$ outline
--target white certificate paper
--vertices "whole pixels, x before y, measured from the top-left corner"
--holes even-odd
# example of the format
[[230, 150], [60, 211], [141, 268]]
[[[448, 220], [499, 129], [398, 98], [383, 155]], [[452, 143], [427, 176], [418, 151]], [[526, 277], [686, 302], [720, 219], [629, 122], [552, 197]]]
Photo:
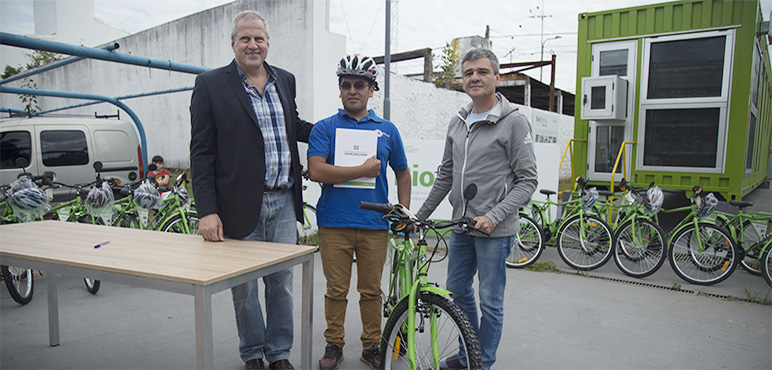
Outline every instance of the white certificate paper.
[[[335, 151], [335, 161], [334, 165], [338, 166], [349, 167], [358, 166], [377, 153], [377, 132], [373, 130], [359, 130], [336, 128]], [[333, 185], [337, 187], [367, 189], [375, 189], [376, 185], [376, 177], [363, 177]]]

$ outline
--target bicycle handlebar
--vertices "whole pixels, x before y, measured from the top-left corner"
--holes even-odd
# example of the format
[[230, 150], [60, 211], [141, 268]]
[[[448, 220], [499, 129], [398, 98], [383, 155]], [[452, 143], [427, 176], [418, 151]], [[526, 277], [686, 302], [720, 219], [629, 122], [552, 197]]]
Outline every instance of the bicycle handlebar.
[[476, 222], [471, 217], [467, 217], [442, 223], [434, 223], [433, 221], [420, 219], [411, 212], [399, 204], [395, 205], [388, 203], [375, 203], [360, 201], [359, 209], [372, 210], [384, 214], [383, 218], [393, 219], [402, 222], [414, 224], [420, 229], [440, 229], [460, 225], [465, 232], [475, 231], [490, 237], [490, 233], [474, 227]]

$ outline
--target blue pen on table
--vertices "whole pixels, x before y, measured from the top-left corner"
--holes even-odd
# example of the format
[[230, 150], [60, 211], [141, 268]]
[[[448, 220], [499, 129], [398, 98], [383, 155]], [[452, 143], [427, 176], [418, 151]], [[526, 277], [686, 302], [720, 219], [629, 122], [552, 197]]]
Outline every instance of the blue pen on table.
[[106, 245], [110, 243], [110, 241], [106, 241], [101, 243], [100, 243], [94, 246], [94, 248], [100, 248], [102, 246]]

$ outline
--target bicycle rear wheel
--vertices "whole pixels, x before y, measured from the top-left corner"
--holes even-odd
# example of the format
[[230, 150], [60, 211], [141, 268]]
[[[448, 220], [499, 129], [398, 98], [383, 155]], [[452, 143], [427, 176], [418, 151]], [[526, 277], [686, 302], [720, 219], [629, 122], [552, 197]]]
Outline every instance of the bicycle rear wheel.
[[581, 217], [577, 215], [568, 220], [559, 231], [557, 237], [557, 244], [559, 255], [567, 265], [578, 270], [592, 270], [603, 266], [611, 257], [613, 234], [609, 225], [596, 216], [585, 214]]
[[544, 250], [545, 242], [540, 229], [534, 220], [528, 216], [520, 214], [520, 229], [517, 234], [509, 255], [505, 262], [507, 267], [514, 268], [523, 268], [536, 262]]
[[[435, 361], [459, 353], [460, 348], [464, 348], [468, 369], [478, 369], [482, 367], [482, 362], [478, 342], [471, 325], [459, 307], [446, 298], [432, 293], [421, 293], [419, 301], [419, 305], [416, 309], [416, 328], [414, 348], [416, 357], [415, 369], [437, 369]], [[402, 341], [407, 337], [403, 331], [407, 326], [409, 299], [403, 299], [395, 308], [388, 320], [384, 329], [380, 346], [382, 358], [383, 369], [411, 369], [406, 348], [409, 344]], [[436, 347], [437, 357], [432, 353]], [[432, 333], [436, 333], [436, 337], [432, 338]]]
[[22, 305], [24, 305], [30, 302], [32, 298], [34, 290], [33, 277], [33, 271], [29, 269], [11, 266], [2, 265], [0, 268], [0, 274], [13, 300]]
[[648, 219], [638, 218], [630, 220], [620, 226], [615, 236], [613, 252], [614, 260], [616, 264], [622, 272], [631, 277], [642, 278], [651, 275], [661, 267], [667, 257], [664, 246], [666, 245], [664, 233], [657, 224]]
[[746, 251], [745, 256], [741, 262], [741, 265], [745, 270], [754, 275], [761, 275], [762, 273], [760, 259], [761, 245], [755, 245], [761, 242], [766, 235], [766, 222], [762, 225], [754, 225], [750, 220], [746, 220], [742, 225], [743, 241], [743, 247]]
[[772, 240], [769, 240], [766, 244], [764, 251], [761, 256], [761, 264], [762, 274], [765, 280], [770, 287], [772, 287]]
[[737, 247], [727, 231], [708, 223], [699, 223], [696, 227], [691, 225], [679, 231], [673, 238], [671, 243], [668, 257], [672, 268], [677, 275], [687, 282], [698, 285], [712, 285], [727, 279], [734, 271], [738, 264], [738, 258]]
[[304, 223], [297, 221], [298, 240], [298, 244], [303, 245], [318, 246], [318, 230], [316, 214], [316, 210], [314, 206], [307, 204], [303, 204], [303, 211]]

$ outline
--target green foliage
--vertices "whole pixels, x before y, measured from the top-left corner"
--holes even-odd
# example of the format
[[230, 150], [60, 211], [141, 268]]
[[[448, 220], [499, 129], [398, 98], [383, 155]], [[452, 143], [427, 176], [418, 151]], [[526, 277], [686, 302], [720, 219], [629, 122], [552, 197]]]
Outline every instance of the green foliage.
[[24, 71], [23, 67], [22, 66], [16, 67], [14, 67], [10, 65], [6, 65], [3, 73], [0, 77], [3, 79], [5, 79], [18, 74]]
[[442, 63], [440, 66], [442, 72], [437, 80], [444, 81], [454, 80], [455, 76], [455, 68], [460, 59], [459, 52], [459, 41], [455, 39], [446, 43], [446, 44], [442, 49], [442, 53], [440, 56]]
[[[63, 59], [64, 58], [57, 53], [37, 50], [33, 52], [25, 55], [28, 60], [26, 66], [21, 66], [15, 67], [8, 65], [6, 65], [1, 79], [5, 79], [29, 70]], [[40, 111], [36, 95], [26, 94], [19, 94], [19, 98], [24, 106], [24, 110], [28, 112], [36, 112]], [[31, 77], [25, 77], [20, 87], [32, 89], [37, 89], [37, 84]]]
[[672, 289], [676, 291], [681, 291], [682, 287], [680, 283], [676, 282], [673, 282], [673, 284]]
[[554, 262], [550, 261], [538, 262], [538, 261], [534, 263], [525, 267], [524, 269], [526, 270], [533, 271], [547, 271], [554, 272], [558, 271], [558, 270]]

